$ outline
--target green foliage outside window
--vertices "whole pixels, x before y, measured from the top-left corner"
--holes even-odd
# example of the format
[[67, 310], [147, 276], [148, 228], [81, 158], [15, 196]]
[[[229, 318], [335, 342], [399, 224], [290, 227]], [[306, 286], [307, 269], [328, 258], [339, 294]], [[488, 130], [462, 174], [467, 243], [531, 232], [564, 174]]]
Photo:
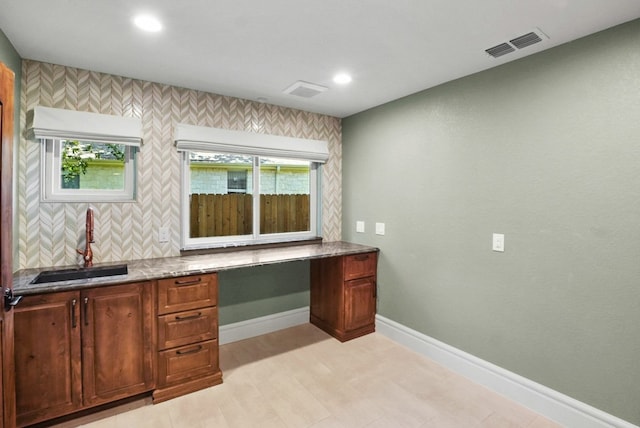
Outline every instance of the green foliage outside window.
[[125, 154], [122, 145], [110, 143], [100, 144], [82, 143], [76, 140], [67, 140], [62, 142], [62, 175], [65, 184], [73, 183], [82, 174], [86, 174], [90, 159], [114, 159], [120, 161], [124, 161]]

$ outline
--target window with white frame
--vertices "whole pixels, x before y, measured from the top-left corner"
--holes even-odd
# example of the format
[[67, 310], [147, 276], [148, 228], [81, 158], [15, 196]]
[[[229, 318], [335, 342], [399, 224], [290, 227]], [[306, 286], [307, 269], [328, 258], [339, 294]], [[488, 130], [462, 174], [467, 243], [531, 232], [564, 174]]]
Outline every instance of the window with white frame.
[[176, 129], [176, 146], [182, 153], [182, 248], [187, 249], [293, 241], [320, 237], [319, 226], [320, 194], [319, 187], [318, 168], [327, 158], [326, 142], [190, 126], [178, 125]]
[[43, 153], [42, 190], [43, 200], [48, 201], [133, 201], [135, 197], [135, 148], [126, 144], [110, 143], [101, 143], [68, 139], [45, 139], [42, 147]]
[[140, 119], [37, 106], [28, 113], [28, 137], [42, 142], [42, 171], [41, 176], [42, 198], [46, 201], [83, 201], [126, 202], [135, 200], [135, 155], [142, 142], [142, 129]]

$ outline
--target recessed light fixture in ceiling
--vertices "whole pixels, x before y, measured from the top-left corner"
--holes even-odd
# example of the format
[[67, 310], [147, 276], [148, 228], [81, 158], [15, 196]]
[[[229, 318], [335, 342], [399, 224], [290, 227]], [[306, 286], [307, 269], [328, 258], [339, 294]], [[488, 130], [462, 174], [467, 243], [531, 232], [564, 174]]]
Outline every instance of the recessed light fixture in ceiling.
[[338, 84], [347, 84], [351, 82], [352, 78], [349, 74], [345, 73], [339, 73], [334, 76], [333, 81]]
[[134, 24], [139, 28], [145, 31], [150, 32], [158, 32], [162, 30], [162, 24], [158, 19], [153, 16], [146, 14], [141, 14], [134, 17]]

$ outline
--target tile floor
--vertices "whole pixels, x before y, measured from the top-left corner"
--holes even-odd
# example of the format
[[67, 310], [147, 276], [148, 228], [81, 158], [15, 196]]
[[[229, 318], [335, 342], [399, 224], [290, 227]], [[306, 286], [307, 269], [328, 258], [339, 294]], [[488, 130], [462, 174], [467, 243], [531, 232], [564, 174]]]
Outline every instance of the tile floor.
[[309, 323], [258, 337], [221, 346], [220, 353], [224, 384], [155, 405], [145, 399], [58, 425], [65, 428], [84, 426], [91, 428], [135, 427], [174, 428], [229, 427], [233, 428], [268, 427], [314, 428], [463, 427], [506, 427], [549, 428], [560, 426], [464, 378], [376, 333], [341, 344]]

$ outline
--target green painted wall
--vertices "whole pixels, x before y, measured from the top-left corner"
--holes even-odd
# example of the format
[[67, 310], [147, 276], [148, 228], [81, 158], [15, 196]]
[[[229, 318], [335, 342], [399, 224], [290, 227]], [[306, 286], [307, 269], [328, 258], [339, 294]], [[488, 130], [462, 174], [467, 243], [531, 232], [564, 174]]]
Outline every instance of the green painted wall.
[[310, 269], [309, 261], [301, 261], [219, 272], [219, 325], [224, 325], [309, 306]]
[[[21, 58], [2, 30], [0, 28], [0, 61], [9, 67], [15, 74], [15, 88], [14, 97], [15, 101], [14, 110], [14, 116], [15, 138], [14, 151], [17, 150], [19, 138], [20, 122], [21, 77], [22, 73], [21, 62]], [[18, 264], [16, 262], [18, 253], [17, 239], [13, 239], [13, 252], [14, 266]], [[18, 236], [18, 223], [15, 219], [15, 215], [14, 213], [13, 229], [13, 236]], [[13, 182], [14, 194], [17, 194], [16, 189], [17, 183]], [[14, 160], [14, 171], [17, 170], [17, 164]], [[15, 197], [14, 199], [14, 212], [15, 214]], [[17, 155], [13, 157], [17, 160]]]
[[[343, 239], [381, 247], [379, 270], [379, 314], [638, 425], [640, 422], [640, 193], [640, 19], [574, 42], [392, 102], [343, 120]], [[490, 250], [493, 232], [505, 234], [505, 253]], [[386, 222], [385, 236], [374, 235], [374, 222]], [[355, 233], [356, 219], [366, 221], [366, 233]]]
[[18, 138], [19, 132], [19, 122], [20, 100], [21, 76], [21, 58], [15, 49], [2, 30], [0, 28], [0, 62], [2, 62], [10, 68], [15, 74], [15, 120], [16, 138]]

